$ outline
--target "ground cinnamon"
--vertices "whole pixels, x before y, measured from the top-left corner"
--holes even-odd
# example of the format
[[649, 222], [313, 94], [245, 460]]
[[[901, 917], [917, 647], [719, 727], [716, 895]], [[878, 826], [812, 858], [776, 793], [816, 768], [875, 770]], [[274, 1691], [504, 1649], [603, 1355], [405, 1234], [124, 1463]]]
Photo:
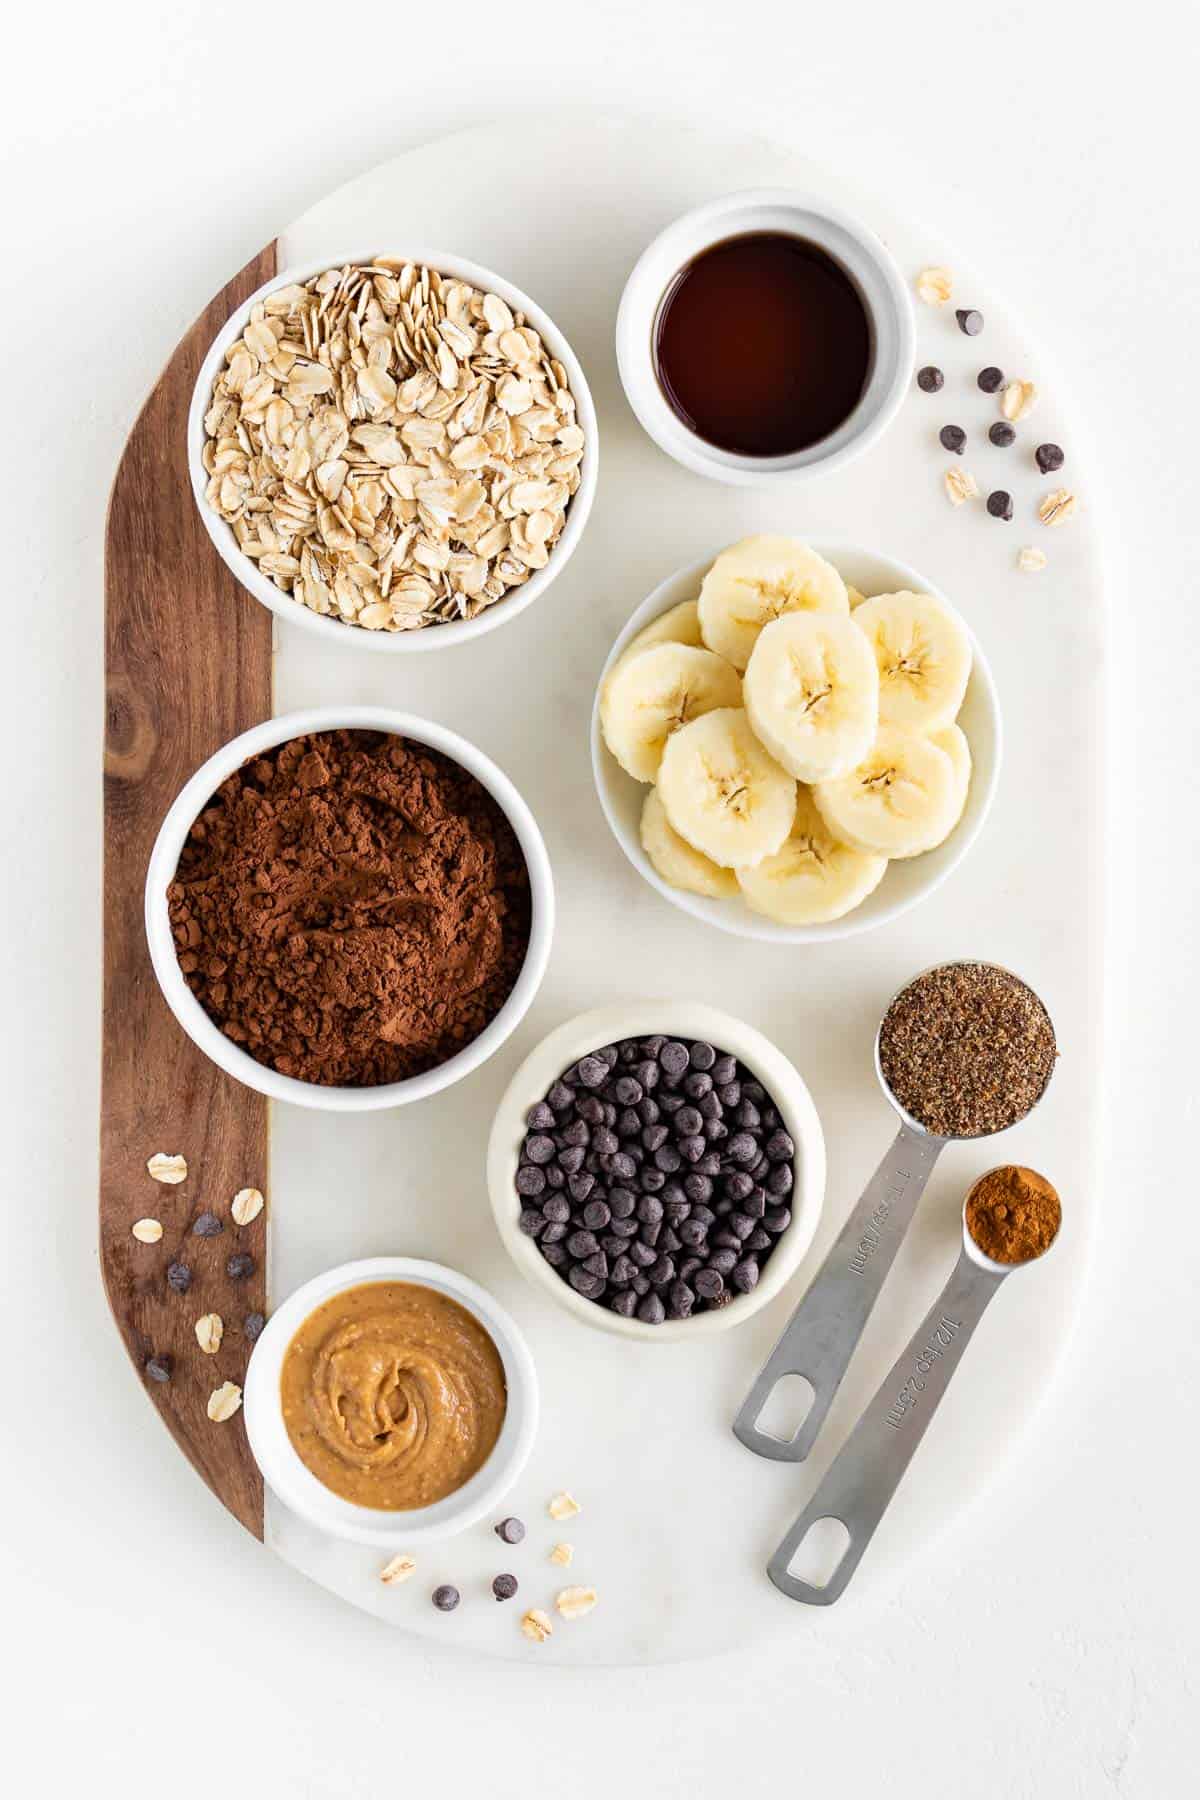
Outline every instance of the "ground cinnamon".
[[477, 1036], [497, 1013], [514, 985], [526, 952], [530, 926], [530, 886], [523, 854], [505, 814], [477, 780], [452, 760], [417, 743], [377, 732], [342, 730], [295, 739], [246, 765], [224, 783], [192, 827], [167, 897], [180, 968], [196, 998], [227, 1036], [257, 1060], [287, 1075], [323, 1085], [368, 1086], [404, 1079], [442, 1063]]
[[1061, 1224], [1061, 1205], [1055, 1189], [1043, 1176], [1026, 1167], [1009, 1165], [990, 1170], [973, 1187], [966, 1203], [966, 1226], [976, 1246], [991, 1260], [1007, 1264], [1023, 1263], [1044, 1254], [1054, 1240]]

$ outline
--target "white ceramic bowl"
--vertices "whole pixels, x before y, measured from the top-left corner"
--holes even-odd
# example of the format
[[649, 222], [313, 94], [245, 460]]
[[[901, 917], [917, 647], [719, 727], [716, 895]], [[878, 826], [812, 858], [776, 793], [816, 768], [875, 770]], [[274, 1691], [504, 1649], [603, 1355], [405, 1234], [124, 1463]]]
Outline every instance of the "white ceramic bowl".
[[372, 255], [331, 256], [283, 271], [256, 291], [231, 316], [216, 337], [203, 362], [194, 388], [187, 421], [188, 463], [195, 502], [209, 538], [241, 586], [284, 621], [321, 635], [327, 643], [392, 654], [416, 654], [468, 642], [515, 618], [542, 595], [566, 565], [581, 538], [594, 499], [598, 469], [599, 437], [595, 409], [584, 372], [564, 334], [531, 298], [501, 276], [461, 256], [418, 248], [386, 252], [497, 294], [515, 311], [521, 311], [566, 371], [586, 440], [580, 485], [567, 510], [566, 523], [546, 567], [474, 618], [406, 632], [369, 631], [316, 613], [281, 590], [240, 549], [231, 527], [208, 505], [204, 493], [209, 479], [201, 459], [205, 441], [203, 421], [211, 403], [213, 385], [229, 345], [242, 333], [255, 304], [279, 287], [306, 281], [326, 269], [372, 260]]
[[[824, 1139], [817, 1111], [803, 1079], [785, 1055], [753, 1026], [706, 1004], [662, 998], [615, 1004], [577, 1016], [550, 1033], [522, 1063], [499, 1104], [489, 1142], [487, 1172], [490, 1199], [501, 1238], [521, 1273], [583, 1323], [620, 1336], [658, 1343], [713, 1336], [743, 1323], [776, 1297], [799, 1268], [811, 1244], [823, 1206], [826, 1170]], [[739, 1058], [771, 1095], [796, 1147], [790, 1225], [780, 1237], [752, 1293], [735, 1297], [725, 1308], [655, 1325], [622, 1317], [578, 1294], [542, 1257], [534, 1241], [519, 1230], [520, 1199], [513, 1187], [529, 1109], [543, 1099], [556, 1078], [583, 1055], [622, 1038], [647, 1036], [658, 1033], [708, 1043]]]
[[[712, 561], [712, 555], [671, 575], [636, 609], [614, 643], [598, 682], [591, 723], [592, 766], [600, 804], [619, 844], [637, 871], [673, 905], [733, 935], [789, 945], [848, 937], [890, 922], [931, 894], [964, 857], [982, 829], [993, 799], [1001, 764], [1002, 730], [998, 699], [990, 669], [973, 633], [973, 668], [958, 721], [969, 741], [973, 762], [971, 783], [962, 818], [944, 844], [918, 857], [891, 861], [880, 885], [859, 907], [838, 920], [805, 926], [778, 925], [751, 910], [741, 898], [711, 899], [670, 886], [654, 869], [640, 842], [640, 819], [647, 788], [625, 773], [605, 745], [599, 724], [599, 694], [608, 673], [634, 635], [672, 606], [698, 595], [701, 581]], [[812, 547], [838, 569], [846, 581], [867, 595], [906, 589], [930, 593], [951, 603], [930, 581], [897, 559], [847, 543], [809, 537]]]
[[[386, 1255], [345, 1264], [305, 1283], [275, 1310], [252, 1352], [244, 1385], [243, 1410], [250, 1447], [266, 1483], [287, 1506], [313, 1526], [342, 1539], [384, 1548], [409, 1547], [457, 1533], [490, 1514], [516, 1481], [533, 1447], [539, 1416], [539, 1393], [534, 1362], [524, 1338], [511, 1316], [479, 1285], [442, 1264]], [[424, 1286], [459, 1303], [485, 1328], [501, 1357], [507, 1388], [507, 1409], [498, 1440], [485, 1465], [459, 1490], [428, 1507], [398, 1512], [360, 1506], [335, 1495], [305, 1466], [290, 1442], [283, 1419], [280, 1390], [283, 1359], [294, 1334], [313, 1311], [336, 1294], [367, 1283], [397, 1281]]]
[[[658, 446], [689, 470], [729, 484], [766, 486], [840, 468], [875, 442], [897, 413], [912, 379], [916, 340], [912, 306], [904, 279], [883, 242], [861, 222], [815, 198], [786, 189], [756, 189], [729, 195], [695, 209], [673, 222], [643, 251], [624, 288], [617, 319], [616, 352], [625, 393], [639, 421]], [[855, 410], [831, 435], [803, 450], [777, 457], [745, 456], [709, 444], [686, 426], [665, 398], [655, 371], [654, 338], [660, 305], [675, 276], [697, 256], [719, 242], [753, 232], [776, 232], [802, 237], [824, 249], [849, 275], [866, 307], [874, 344], [867, 383]]]
[[[550, 864], [541, 833], [526, 803], [498, 766], [460, 735], [417, 716], [372, 706], [342, 706], [298, 712], [274, 718], [234, 738], [198, 769], [181, 791], [163, 820], [149, 861], [145, 892], [145, 922], [152, 963], [162, 992], [178, 1022], [202, 1051], [230, 1076], [270, 1098], [326, 1111], [361, 1112], [390, 1108], [425, 1098], [457, 1081], [483, 1063], [513, 1031], [529, 1007], [544, 974], [553, 932], [555, 902]], [[498, 803], [514, 829], [528, 868], [532, 903], [530, 939], [523, 966], [505, 1004], [482, 1032], [454, 1056], [437, 1067], [403, 1081], [362, 1088], [323, 1086], [282, 1075], [246, 1054], [216, 1026], [192, 994], [180, 970], [171, 932], [166, 895], [191, 825], [223, 782], [247, 761], [297, 736], [343, 728], [376, 730], [408, 738], [446, 755], [474, 776]]]

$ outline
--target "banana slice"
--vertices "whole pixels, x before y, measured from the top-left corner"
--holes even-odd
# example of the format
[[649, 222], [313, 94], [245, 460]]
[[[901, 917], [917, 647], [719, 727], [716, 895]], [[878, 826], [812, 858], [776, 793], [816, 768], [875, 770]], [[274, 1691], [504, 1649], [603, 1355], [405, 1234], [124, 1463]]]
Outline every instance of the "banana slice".
[[963, 731], [956, 723], [930, 735], [929, 741], [948, 755], [954, 771], [958, 796], [958, 807], [955, 824], [961, 816], [967, 799], [973, 766], [969, 743]]
[[871, 597], [853, 609], [853, 623], [866, 634], [877, 661], [880, 684], [880, 722], [900, 729], [931, 733], [952, 723], [962, 703], [971, 669], [972, 655], [969, 635], [961, 619], [944, 603], [927, 595], [904, 591]]
[[742, 708], [721, 708], [706, 713], [669, 736], [659, 769], [658, 790], [670, 824], [689, 844], [723, 868], [750, 868], [780, 848], [791, 826], [796, 804], [796, 781], [762, 748]]
[[809, 611], [847, 615], [850, 606], [845, 585], [837, 570], [801, 541], [790, 537], [761, 535], [745, 539], [721, 552], [705, 576], [699, 598], [699, 621], [705, 644], [744, 671], [759, 633], [766, 624], [788, 612]]
[[790, 925], [820, 923], [838, 919], [861, 904], [883, 879], [888, 860], [885, 856], [859, 851], [834, 838], [825, 824], [808, 789], [802, 786], [798, 791], [796, 813], [790, 833], [779, 851], [763, 859], [755, 868], [737, 871], [737, 880], [749, 908], [777, 922]]
[[871, 645], [850, 619], [818, 613], [791, 613], [765, 626], [756, 641], [744, 678], [743, 701], [754, 731], [776, 760], [801, 781], [816, 782], [848, 772], [867, 754], [878, 730], [879, 680]]
[[665, 743], [672, 732], [712, 709], [741, 706], [741, 681], [730, 664], [710, 651], [666, 641], [619, 660], [604, 684], [600, 705], [601, 730], [608, 747], [624, 769], [639, 781], [654, 782]]
[[700, 629], [697, 600], [688, 600], [678, 604], [659, 616], [633, 637], [622, 654], [622, 660], [642, 650], [664, 642], [675, 642], [697, 648], [704, 647]]
[[642, 846], [654, 868], [670, 886], [708, 897], [726, 899], [738, 895], [738, 881], [732, 871], [720, 867], [691, 846], [672, 829], [657, 789], [651, 788], [647, 794], [641, 817], [640, 834]]
[[958, 785], [950, 756], [926, 737], [883, 726], [871, 751], [852, 772], [812, 787], [816, 805], [832, 836], [855, 848], [893, 858], [907, 858], [937, 847], [956, 825], [959, 809]]

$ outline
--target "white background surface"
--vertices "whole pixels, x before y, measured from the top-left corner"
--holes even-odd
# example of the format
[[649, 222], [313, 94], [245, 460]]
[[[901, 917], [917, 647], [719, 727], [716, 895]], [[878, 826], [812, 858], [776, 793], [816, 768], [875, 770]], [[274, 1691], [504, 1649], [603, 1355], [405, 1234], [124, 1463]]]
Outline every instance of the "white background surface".
[[[1195, 1309], [1191, 1271], [1195, 831], [1194, 297], [1200, 264], [1190, 189], [1195, 142], [1182, 9], [1143, 5], [1130, 32], [1102, 37], [1094, 8], [862, 6], [833, 18], [761, 7], [476, 8], [354, 16], [296, 2], [288, 9], [127, 7], [25, 16], [7, 45], [4, 466], [11, 660], [4, 951], [9, 1154], [3, 1314], [10, 1357], [0, 1565], [8, 1647], [6, 1775], [43, 1793], [353, 1795], [419, 1787], [440, 1793], [715, 1794], [746, 1779], [836, 1793], [1172, 1797], [1194, 1791], [1196, 1754]], [[1005, 289], [1014, 310], [1057, 353], [1089, 451], [1090, 499], [1107, 526], [1115, 625], [1113, 812], [1110, 1113], [1105, 1216], [1075, 1352], [1032, 1444], [953, 1532], [873, 1606], [835, 1613], [768, 1655], [647, 1672], [562, 1674], [470, 1662], [383, 1631], [266, 1557], [200, 1489], [148, 1418], [104, 1309], [93, 1257], [97, 1075], [101, 539], [107, 482], [140, 401], [198, 306], [279, 226], [355, 171], [438, 131], [553, 100], [629, 102], [684, 118], [713, 114], [806, 149], [930, 223]], [[496, 172], [497, 204], [521, 206], [520, 169]]]

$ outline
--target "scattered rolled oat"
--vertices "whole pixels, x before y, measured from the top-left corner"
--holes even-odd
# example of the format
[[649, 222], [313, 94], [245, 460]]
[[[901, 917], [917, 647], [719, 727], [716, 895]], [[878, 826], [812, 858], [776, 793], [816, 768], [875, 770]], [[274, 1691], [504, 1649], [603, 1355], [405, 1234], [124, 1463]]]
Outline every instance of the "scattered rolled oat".
[[573, 1586], [561, 1590], [556, 1597], [555, 1604], [560, 1615], [567, 1619], [579, 1618], [591, 1611], [597, 1603], [598, 1596], [595, 1588], [584, 1586]]
[[920, 273], [916, 282], [916, 290], [921, 300], [930, 305], [941, 306], [947, 303], [951, 297], [953, 288], [951, 271], [944, 267], [929, 267]]
[[415, 1559], [407, 1553], [398, 1553], [387, 1562], [380, 1572], [379, 1580], [386, 1585], [396, 1585], [408, 1580], [416, 1569]]
[[1060, 526], [1076, 513], [1079, 504], [1077, 496], [1065, 488], [1060, 488], [1052, 491], [1045, 495], [1038, 506], [1038, 516], [1043, 523], [1052, 527]]
[[233, 1220], [240, 1226], [248, 1225], [262, 1212], [264, 1204], [264, 1196], [258, 1189], [250, 1187], [240, 1190], [234, 1197], [231, 1208]]
[[205, 420], [206, 501], [230, 524], [241, 550], [283, 591], [319, 614], [372, 630], [401, 631], [475, 616], [547, 564], [579, 482], [585, 443], [565, 371], [526, 319], [495, 296], [433, 270], [381, 257], [370, 263], [326, 270], [305, 283], [278, 288], [256, 304], [242, 336], [229, 346]]
[[550, 1517], [556, 1520], [562, 1520], [575, 1516], [581, 1512], [581, 1505], [567, 1492], [563, 1491], [554, 1495], [549, 1502], [547, 1509]]
[[203, 1315], [195, 1322], [195, 1334], [200, 1350], [207, 1355], [215, 1355], [219, 1350], [224, 1334], [224, 1325], [221, 1316], [215, 1312]]
[[1030, 546], [1025, 546], [1020, 549], [1017, 556], [1017, 567], [1024, 572], [1038, 572], [1046, 566], [1048, 560], [1046, 554], [1038, 548]]
[[553, 1634], [552, 1621], [542, 1609], [531, 1608], [522, 1616], [521, 1629], [524, 1635], [536, 1642], [544, 1642]]
[[181, 1183], [187, 1178], [188, 1166], [185, 1158], [179, 1154], [156, 1153], [147, 1162], [147, 1169], [152, 1178], [164, 1184], [173, 1185]]
[[242, 1389], [236, 1384], [228, 1380], [210, 1394], [207, 1404], [207, 1417], [214, 1422], [225, 1422], [234, 1416], [242, 1405]]
[[1009, 422], [1016, 422], [1026, 415], [1032, 408], [1037, 398], [1037, 390], [1034, 382], [1017, 379], [1010, 382], [1005, 386], [1001, 401], [1001, 409], [1004, 416]]
[[964, 469], [951, 468], [945, 472], [944, 481], [948, 497], [953, 505], [958, 506], [969, 499], [978, 497], [979, 489], [974, 477]]
[[573, 1545], [565, 1541], [554, 1544], [549, 1554], [549, 1560], [553, 1563], [560, 1566], [569, 1566], [573, 1560], [574, 1552]]
[[160, 1221], [154, 1218], [146, 1217], [135, 1221], [131, 1228], [131, 1233], [136, 1240], [144, 1244], [153, 1244], [161, 1240], [163, 1235], [163, 1227]]

